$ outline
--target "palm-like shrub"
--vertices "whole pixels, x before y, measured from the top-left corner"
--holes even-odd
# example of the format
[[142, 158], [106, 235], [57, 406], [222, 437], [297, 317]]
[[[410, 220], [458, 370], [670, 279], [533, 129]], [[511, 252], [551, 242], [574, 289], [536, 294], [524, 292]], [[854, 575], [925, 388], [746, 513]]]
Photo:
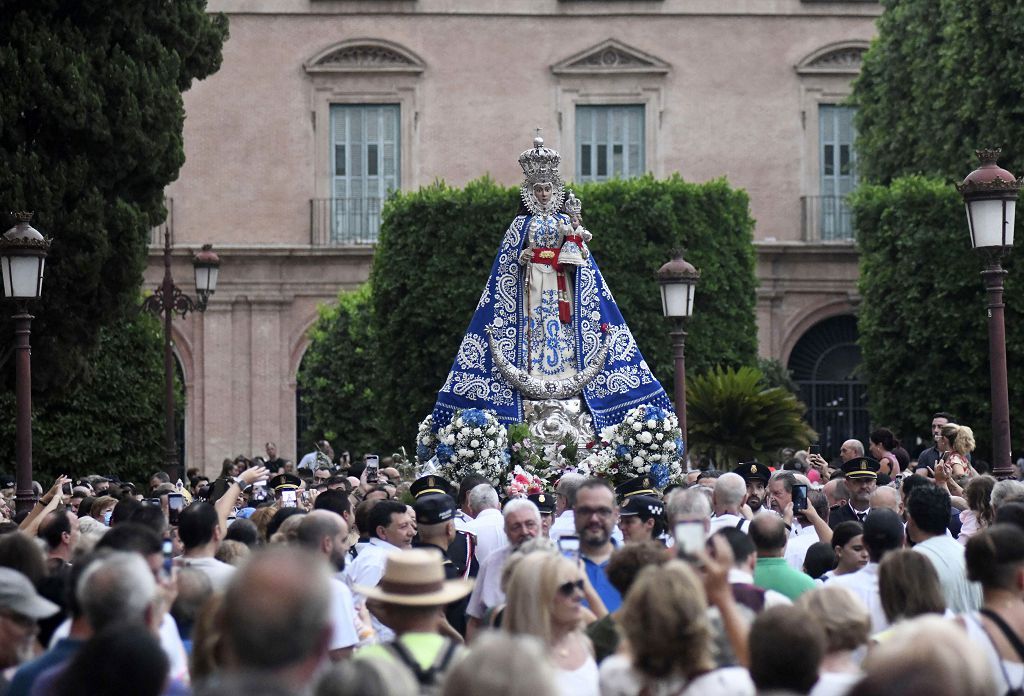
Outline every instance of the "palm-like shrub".
[[730, 469], [740, 462], [755, 459], [762, 461], [773, 461], [781, 449], [787, 447], [805, 448], [817, 435], [804, 420], [805, 406], [790, 392], [782, 388], [766, 386], [762, 371], [749, 367], [736, 369], [717, 367], [687, 384], [688, 447], [695, 462], [701, 456], [710, 459], [718, 469]]

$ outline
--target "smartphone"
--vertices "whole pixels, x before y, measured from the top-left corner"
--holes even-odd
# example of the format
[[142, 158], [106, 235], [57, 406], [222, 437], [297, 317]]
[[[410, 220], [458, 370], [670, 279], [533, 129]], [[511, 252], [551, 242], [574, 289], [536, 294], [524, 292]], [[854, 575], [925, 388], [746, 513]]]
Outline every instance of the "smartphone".
[[301, 495], [301, 499], [304, 504], [308, 505], [312, 503], [314, 497], [312, 491], [306, 490], [307, 491], [302, 491]]
[[282, 491], [281, 496], [281, 507], [297, 507], [297, 498], [296, 491], [292, 490]]
[[820, 456], [821, 448], [820, 444], [811, 444], [809, 447], [809, 454], [816, 455]]
[[162, 543], [163, 565], [164, 574], [169, 578], [171, 574], [173, 565], [173, 542], [169, 539], [164, 539]]
[[73, 490], [73, 486], [71, 482], [63, 483], [62, 490], [62, 496], [68, 496], [72, 495]]
[[184, 498], [182, 494], [178, 493], [167, 493], [168, 505], [168, 523], [173, 526], [177, 526], [179, 522], [179, 516], [181, 511], [184, 507]]
[[265, 501], [267, 497], [266, 481], [263, 482], [258, 482], [253, 485], [251, 496], [251, 501], [254, 503], [259, 503]]
[[365, 456], [366, 479], [368, 483], [376, 484], [379, 480], [379, 457], [375, 454], [369, 454]]
[[699, 520], [683, 521], [675, 524], [674, 531], [675, 546], [677, 550], [678, 555], [685, 558], [691, 558], [705, 546], [705, 531], [703, 522]]
[[557, 539], [557, 542], [560, 553], [574, 563], [578, 563], [580, 551], [580, 540], [578, 536], [563, 536]]
[[792, 491], [792, 503], [794, 512], [807, 509], [808, 503], [807, 497], [808, 493], [808, 487], [804, 484], [794, 484]]

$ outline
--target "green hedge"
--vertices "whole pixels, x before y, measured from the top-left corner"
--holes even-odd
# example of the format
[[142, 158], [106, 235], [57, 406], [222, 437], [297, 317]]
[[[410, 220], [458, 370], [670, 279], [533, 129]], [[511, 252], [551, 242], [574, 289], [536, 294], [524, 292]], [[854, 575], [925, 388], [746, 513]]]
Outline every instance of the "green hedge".
[[[418, 421], [430, 412], [477, 303], [503, 235], [518, 210], [518, 188], [499, 186], [485, 178], [458, 189], [439, 183], [414, 192], [396, 194], [385, 206], [381, 234], [370, 278], [375, 368], [367, 388], [375, 394], [377, 423], [384, 446], [412, 443]], [[650, 177], [571, 187], [583, 203], [584, 223], [595, 235], [590, 247], [650, 366], [669, 391], [673, 378], [668, 322], [662, 316], [659, 289], [654, 275], [676, 246], [686, 247], [686, 258], [702, 271], [687, 347], [687, 370], [695, 375], [719, 364], [730, 366], [753, 364], [756, 358], [755, 293], [755, 258], [747, 195], [720, 180], [694, 185], [676, 177], [661, 181]]]
[[[950, 183], [914, 176], [894, 180], [891, 186], [862, 186], [852, 199], [858, 243], [861, 249], [859, 333], [872, 416], [877, 425], [893, 428], [912, 447], [915, 435], [929, 442], [931, 413], [940, 410], [950, 411], [976, 432], [978, 455], [989, 461], [991, 424], [986, 295], [980, 273], [983, 261], [971, 250], [962, 200]], [[1009, 273], [1006, 280], [1006, 322], [1011, 404], [1019, 404], [1024, 392], [1024, 324], [1019, 320], [1024, 303], [1024, 284], [1015, 269], [1016, 251], [1003, 261]], [[1011, 408], [1011, 433], [1018, 446], [1024, 433], [1022, 410]]]
[[[78, 477], [93, 473], [115, 473], [123, 479], [145, 484], [152, 471], [162, 468], [164, 436], [164, 386], [162, 326], [156, 317], [136, 310], [136, 314], [117, 325], [100, 330], [98, 348], [89, 354], [89, 370], [56, 398], [35, 400], [33, 412], [33, 477], [48, 485], [56, 475], [65, 474]], [[13, 392], [3, 392], [0, 398], [0, 469], [13, 474], [15, 470], [15, 398]], [[180, 382], [176, 381], [176, 402], [179, 406], [178, 419], [184, 399]], [[36, 361], [32, 368], [39, 371], [40, 365]]]

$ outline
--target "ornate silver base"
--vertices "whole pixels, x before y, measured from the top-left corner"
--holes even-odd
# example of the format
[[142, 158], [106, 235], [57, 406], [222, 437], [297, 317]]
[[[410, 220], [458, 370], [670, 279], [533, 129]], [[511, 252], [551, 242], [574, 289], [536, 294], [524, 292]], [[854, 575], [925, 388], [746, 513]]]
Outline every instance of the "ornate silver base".
[[572, 436], [581, 448], [585, 448], [587, 444], [595, 440], [596, 436], [593, 427], [591, 415], [587, 412], [580, 397], [560, 400], [548, 400], [538, 401], [524, 400], [524, 416], [532, 438], [545, 444], [554, 444], [562, 441], [566, 435]]

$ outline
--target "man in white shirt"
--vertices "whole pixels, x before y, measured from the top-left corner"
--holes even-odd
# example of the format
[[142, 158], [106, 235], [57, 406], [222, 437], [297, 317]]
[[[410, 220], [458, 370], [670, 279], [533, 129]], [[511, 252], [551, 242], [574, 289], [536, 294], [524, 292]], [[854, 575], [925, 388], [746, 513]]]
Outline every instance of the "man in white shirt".
[[[368, 522], [370, 540], [347, 569], [345, 578], [350, 587], [359, 586], [373, 587], [378, 584], [384, 572], [387, 556], [392, 553], [410, 548], [415, 534], [415, 527], [405, 505], [394, 500], [380, 500], [370, 511]], [[373, 624], [381, 643], [394, 639], [393, 632], [373, 616]], [[359, 602], [366, 598], [354, 592], [354, 601]]]
[[477, 560], [481, 563], [493, 552], [507, 545], [508, 539], [504, 530], [504, 523], [497, 494], [492, 485], [485, 483], [474, 487], [469, 493], [469, 504], [473, 516], [473, 520], [469, 527], [469, 532], [475, 535], [477, 543], [475, 552]]
[[209, 578], [214, 592], [220, 592], [224, 590], [235, 571], [235, 567], [217, 560], [215, 556], [222, 539], [221, 528], [215, 508], [207, 502], [198, 501], [184, 508], [179, 515], [178, 534], [184, 548], [183, 555], [175, 559], [175, 564], [181, 567], [188, 567], [202, 572]]
[[869, 563], [856, 572], [832, 577], [828, 582], [849, 589], [863, 601], [869, 612], [872, 634], [888, 629], [889, 623], [881, 604], [878, 582], [878, 566], [886, 553], [903, 547], [905, 538], [903, 524], [898, 515], [889, 509], [877, 509], [870, 512], [864, 522], [863, 541], [869, 555]]
[[742, 476], [736, 473], [726, 473], [718, 478], [712, 494], [712, 505], [714, 514], [710, 521], [710, 535], [723, 528], [731, 527], [747, 533], [750, 521], [741, 514], [741, 509], [747, 497], [747, 483]]
[[573, 510], [575, 505], [576, 494], [585, 477], [576, 473], [566, 473], [560, 479], [555, 489], [555, 504], [554, 519], [549, 530], [550, 538], [556, 540], [563, 536], [576, 536], [576, 529]]
[[946, 533], [946, 529], [951, 513], [951, 502], [948, 492], [934, 485], [922, 485], [914, 488], [908, 499], [906, 506], [908, 515], [907, 534], [915, 544], [913, 550], [926, 556], [935, 568], [946, 600], [947, 609], [957, 613], [977, 611], [981, 604], [981, 591], [978, 584], [969, 582], [967, 578], [964, 547]]
[[540, 514], [535, 504], [525, 499], [513, 499], [507, 503], [503, 511], [504, 529], [509, 543], [504, 547], [491, 554], [482, 564], [466, 610], [468, 618], [467, 631], [467, 639], [471, 639], [473, 635], [479, 628], [487, 612], [505, 601], [505, 595], [500, 586], [502, 570], [510, 555], [525, 542], [538, 536], [541, 529]]
[[[348, 546], [348, 527], [343, 518], [335, 512], [320, 509], [311, 511], [304, 517], [297, 530], [297, 540], [301, 546], [325, 556], [334, 569], [340, 573], [344, 569]], [[331, 613], [333, 630], [328, 649], [330, 658], [335, 661], [342, 660], [350, 655], [358, 643], [358, 636], [356, 630], [353, 596], [347, 585], [336, 577], [331, 577], [330, 582], [332, 599], [331, 604]]]
[[334, 458], [334, 452], [332, 447], [327, 440], [321, 440], [316, 442], [316, 449], [304, 455], [300, 460], [297, 469], [300, 470], [306, 469], [312, 471], [318, 468], [318, 460], [317, 455], [322, 453], [326, 458], [324, 462], [329, 469]]

